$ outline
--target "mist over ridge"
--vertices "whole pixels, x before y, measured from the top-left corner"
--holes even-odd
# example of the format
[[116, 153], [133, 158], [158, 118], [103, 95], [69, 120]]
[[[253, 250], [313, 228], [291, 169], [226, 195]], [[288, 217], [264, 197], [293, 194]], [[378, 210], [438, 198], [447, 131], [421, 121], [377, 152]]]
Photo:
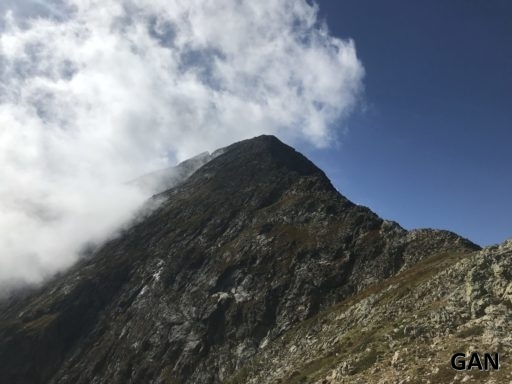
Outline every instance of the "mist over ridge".
[[305, 142], [318, 147], [328, 146], [338, 139], [333, 125], [353, 110], [360, 95], [364, 70], [357, 57], [353, 42], [332, 37], [318, 16], [317, 6], [304, 1], [257, 2], [225, 0], [215, 2], [142, 0], [104, 1], [61, 0], [9, 2], [0, 7], [0, 180], [0, 285], [13, 281], [38, 282], [73, 263], [84, 244], [102, 242], [131, 217], [147, 196], [124, 182], [157, 169], [162, 169], [206, 150], [210, 151], [238, 140], [264, 133], [277, 134], [288, 142]]

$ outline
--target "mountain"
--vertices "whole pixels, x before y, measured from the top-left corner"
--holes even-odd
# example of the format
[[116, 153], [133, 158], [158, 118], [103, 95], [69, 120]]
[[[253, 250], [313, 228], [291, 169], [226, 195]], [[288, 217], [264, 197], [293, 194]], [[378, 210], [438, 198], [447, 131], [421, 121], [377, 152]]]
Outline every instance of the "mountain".
[[[343, 197], [331, 184], [326, 175], [309, 160], [273, 136], [262, 136], [226, 147], [173, 187], [152, 197], [159, 206], [63, 274], [57, 276], [43, 286], [16, 295], [0, 303], [0, 383], [74, 383], [283, 383], [400, 382], [448, 382], [458, 373], [450, 368], [448, 355], [453, 350], [475, 349], [486, 344], [502, 352], [510, 350], [510, 315], [512, 288], [510, 276], [511, 243], [485, 250], [451, 232], [427, 229], [408, 231]], [[486, 373], [486, 378], [503, 378], [509, 373], [504, 370]]]

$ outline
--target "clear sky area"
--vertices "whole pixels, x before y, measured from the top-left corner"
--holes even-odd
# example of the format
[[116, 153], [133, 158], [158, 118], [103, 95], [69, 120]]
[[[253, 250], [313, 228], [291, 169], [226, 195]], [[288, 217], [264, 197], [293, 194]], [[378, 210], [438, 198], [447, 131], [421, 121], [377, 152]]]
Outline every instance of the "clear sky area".
[[396, 221], [406, 228], [430, 227], [451, 230], [483, 246], [504, 241], [512, 236], [512, 156], [510, 147], [512, 135], [512, 2], [504, 0], [488, 1], [481, 0], [425, 1], [392, 0], [388, 1], [353, 0], [336, 1], [319, 0], [320, 12], [334, 36], [354, 39], [358, 56], [366, 70], [363, 106], [344, 122], [340, 130], [346, 130], [340, 145], [327, 150], [314, 150], [304, 146], [303, 151], [324, 169], [340, 192], [355, 202], [369, 207], [382, 217]]

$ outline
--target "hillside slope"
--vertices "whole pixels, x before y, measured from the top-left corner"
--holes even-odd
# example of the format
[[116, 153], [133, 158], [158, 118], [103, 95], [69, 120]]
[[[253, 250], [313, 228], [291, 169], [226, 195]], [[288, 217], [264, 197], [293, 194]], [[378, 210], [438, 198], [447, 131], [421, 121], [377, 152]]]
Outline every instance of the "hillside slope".
[[[499, 384], [512, 382], [512, 366], [510, 361], [512, 349], [512, 240], [468, 255], [452, 252], [433, 256], [422, 261], [395, 276], [370, 286], [355, 295], [308, 320], [299, 324], [268, 344], [243, 368], [229, 378], [227, 383], [314, 383], [321, 384], [366, 383], [490, 383]], [[479, 371], [475, 369], [458, 372], [451, 367], [451, 357], [456, 353], [464, 353], [468, 356], [475, 351], [481, 356], [485, 353], [500, 354], [500, 370]]]

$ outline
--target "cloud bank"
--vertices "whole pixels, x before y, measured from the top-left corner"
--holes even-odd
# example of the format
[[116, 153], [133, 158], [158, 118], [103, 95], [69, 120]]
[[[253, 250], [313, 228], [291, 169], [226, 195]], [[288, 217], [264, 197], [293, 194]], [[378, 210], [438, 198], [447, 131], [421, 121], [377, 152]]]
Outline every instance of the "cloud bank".
[[22, 282], [35, 283], [75, 262], [84, 244], [101, 242], [130, 217], [147, 197], [124, 182], [152, 170], [162, 168], [196, 154], [264, 133], [276, 134], [290, 142], [304, 141], [318, 147], [328, 146], [337, 137], [333, 126], [353, 109], [361, 90], [364, 70], [357, 58], [353, 42], [332, 37], [318, 18], [317, 6], [301, 0], [52, 0], [7, 1], [0, 7], [0, 285]]

